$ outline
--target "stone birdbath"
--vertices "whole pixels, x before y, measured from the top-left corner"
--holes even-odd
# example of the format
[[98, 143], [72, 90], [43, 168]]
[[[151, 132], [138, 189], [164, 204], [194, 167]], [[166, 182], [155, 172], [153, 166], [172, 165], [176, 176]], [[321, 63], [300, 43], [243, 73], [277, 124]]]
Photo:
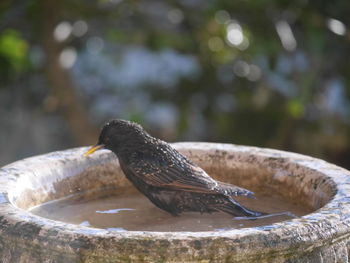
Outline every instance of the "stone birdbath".
[[313, 212], [298, 218], [263, 226], [221, 231], [187, 232], [165, 232], [131, 231], [117, 232], [56, 221], [48, 219], [32, 214], [29, 209], [40, 204], [75, 194], [96, 196], [129, 185], [120, 169], [118, 161], [112, 153], [107, 151], [101, 151], [84, 158], [85, 147], [50, 153], [21, 160], [0, 169], [0, 262], [182, 262], [348, 262], [348, 253], [350, 238], [350, 172], [321, 160], [298, 154], [276, 150], [227, 144], [205, 143], [175, 143], [173, 146], [203, 168], [215, 178], [226, 182], [233, 183], [252, 190], [268, 189], [284, 197], [311, 208]]

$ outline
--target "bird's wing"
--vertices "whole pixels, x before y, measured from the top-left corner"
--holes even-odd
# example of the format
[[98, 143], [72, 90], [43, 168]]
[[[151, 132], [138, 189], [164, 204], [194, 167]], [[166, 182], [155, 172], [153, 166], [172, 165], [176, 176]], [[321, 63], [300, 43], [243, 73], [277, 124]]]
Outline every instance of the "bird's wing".
[[136, 163], [132, 162], [127, 165], [122, 165], [124, 172], [140, 179], [146, 183], [153, 186], [169, 189], [190, 191], [195, 192], [217, 194], [222, 194], [230, 196], [236, 196], [241, 195], [248, 196], [252, 196], [253, 193], [245, 189], [225, 183], [218, 182], [212, 178], [201, 168], [194, 164], [175, 150], [171, 152], [171, 153], [174, 158], [163, 160], [156, 158], [148, 158], [145, 156]]
[[175, 179], [171, 182], [162, 186], [168, 188], [173, 188], [195, 192], [199, 192], [203, 193], [205, 192], [213, 194], [222, 194], [228, 196], [244, 196], [253, 197], [254, 193], [250, 191], [240, 187], [230, 184], [217, 181], [212, 178], [201, 168], [195, 165], [191, 164], [190, 167], [191, 172], [190, 175], [184, 176], [182, 171], [178, 169], [169, 169], [174, 174]]
[[120, 161], [122, 169], [128, 178], [130, 176], [138, 178], [147, 184], [152, 186], [166, 188], [171, 189], [192, 191], [199, 192], [213, 192], [212, 189], [217, 185], [216, 181], [207, 175], [204, 170], [198, 167], [182, 167], [178, 165], [161, 165], [156, 161], [143, 159], [136, 163], [130, 163], [126, 165], [121, 161]]

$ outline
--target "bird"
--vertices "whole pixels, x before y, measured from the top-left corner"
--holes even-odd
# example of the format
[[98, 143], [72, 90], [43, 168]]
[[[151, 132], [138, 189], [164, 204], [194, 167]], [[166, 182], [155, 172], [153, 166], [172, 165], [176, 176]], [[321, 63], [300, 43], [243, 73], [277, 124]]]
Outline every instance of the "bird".
[[150, 135], [138, 123], [120, 119], [115, 119], [110, 121], [103, 126], [99, 136], [97, 144], [89, 149], [84, 155], [87, 156], [100, 149], [107, 149], [113, 152], [119, 160], [120, 166], [127, 179], [144, 195], [156, 206], [174, 216], [177, 216], [184, 212], [197, 212], [204, 213], [223, 212], [231, 215], [235, 217], [258, 217], [262, 215], [262, 212], [254, 211], [245, 207], [235, 200], [234, 197], [239, 196], [254, 197], [254, 193], [246, 189], [231, 184], [218, 181], [209, 176], [205, 171], [189, 159], [176, 150], [168, 143]]

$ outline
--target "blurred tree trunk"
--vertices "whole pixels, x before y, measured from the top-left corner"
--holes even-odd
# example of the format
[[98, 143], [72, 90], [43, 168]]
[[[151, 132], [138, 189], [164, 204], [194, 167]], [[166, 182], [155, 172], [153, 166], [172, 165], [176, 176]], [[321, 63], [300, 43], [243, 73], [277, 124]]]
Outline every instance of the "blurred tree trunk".
[[58, 106], [59, 110], [65, 119], [76, 140], [79, 144], [86, 145], [92, 144], [96, 141], [98, 132], [95, 126], [93, 126], [89, 120], [89, 116], [77, 96], [74, 84], [67, 70], [61, 67], [59, 62], [59, 58], [62, 47], [57, 41], [55, 41], [53, 33], [58, 21], [60, 10], [60, 1], [52, 0], [41, 0], [41, 29], [42, 43], [46, 58], [46, 73], [51, 89], [52, 96], [58, 101]]

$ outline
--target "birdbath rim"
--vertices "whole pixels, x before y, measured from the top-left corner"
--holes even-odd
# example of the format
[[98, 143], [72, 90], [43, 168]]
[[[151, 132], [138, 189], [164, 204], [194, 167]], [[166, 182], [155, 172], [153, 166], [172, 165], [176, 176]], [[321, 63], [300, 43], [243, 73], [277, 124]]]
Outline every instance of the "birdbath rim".
[[[0, 222], [7, 222], [0, 225], [0, 232], [8, 233], [10, 231], [27, 231], [28, 227], [40, 228], [39, 233], [58, 232], [60, 237], [70, 240], [94, 240], [103, 239], [117, 243], [123, 240], [167, 240], [167, 242], [191, 242], [195, 240], [218, 240], [225, 243], [228, 247], [235, 243], [256, 243], [265, 248], [276, 246], [273, 242], [278, 242], [279, 249], [290, 246], [289, 242], [293, 237], [306, 246], [319, 246], [330, 237], [335, 238], [341, 238], [349, 232], [350, 210], [350, 172], [342, 168], [319, 159], [295, 153], [265, 148], [218, 143], [196, 142], [180, 142], [172, 144], [178, 151], [194, 155], [207, 152], [214, 154], [228, 153], [236, 155], [248, 155], [265, 160], [281, 160], [296, 167], [303, 167], [320, 174], [327, 178], [329, 184], [333, 184], [334, 194], [327, 203], [316, 211], [302, 217], [265, 226], [221, 231], [186, 232], [166, 232], [132, 231], [119, 232], [76, 225], [48, 219], [40, 217], [16, 206], [16, 192], [20, 178], [22, 184], [26, 182], [23, 178], [39, 169], [43, 163], [55, 169], [63, 169], [67, 163], [77, 164], [75, 173], [81, 172], [79, 165], [86, 162], [96, 166], [101, 160], [110, 162], [116, 157], [108, 150], [102, 150], [84, 158], [83, 153], [87, 150], [87, 146], [49, 153], [24, 159], [0, 168]], [[245, 245], [241, 245], [240, 249], [244, 249]], [[69, 169], [74, 169], [71, 165]], [[17, 224], [17, 228], [13, 227]]]

